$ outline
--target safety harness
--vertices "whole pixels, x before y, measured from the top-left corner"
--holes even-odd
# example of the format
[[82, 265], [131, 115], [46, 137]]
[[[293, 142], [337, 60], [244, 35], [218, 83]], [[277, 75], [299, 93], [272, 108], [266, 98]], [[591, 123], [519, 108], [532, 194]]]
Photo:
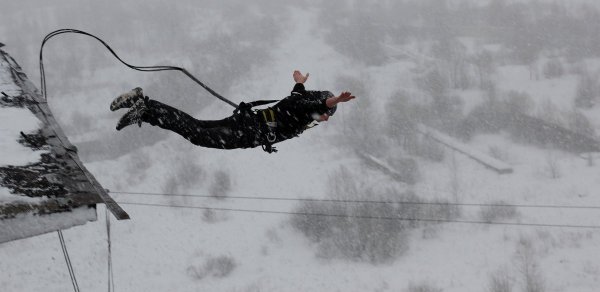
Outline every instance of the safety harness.
[[263, 150], [269, 153], [278, 152], [272, 145], [277, 139], [276, 133], [277, 129], [277, 122], [275, 118], [275, 113], [272, 108], [268, 108], [260, 111], [264, 119], [266, 127], [265, 134], [265, 139], [262, 144]]
[[274, 110], [270, 108], [254, 111], [251, 109], [254, 107], [268, 104], [280, 101], [278, 100], [256, 100], [258, 101], [247, 102], [241, 102], [234, 111], [234, 114], [255, 114], [264, 119], [264, 123], [259, 123], [259, 133], [261, 134], [260, 141], [263, 150], [268, 153], [272, 153], [277, 152], [276, 148], [272, 146], [276, 141], [277, 123]]

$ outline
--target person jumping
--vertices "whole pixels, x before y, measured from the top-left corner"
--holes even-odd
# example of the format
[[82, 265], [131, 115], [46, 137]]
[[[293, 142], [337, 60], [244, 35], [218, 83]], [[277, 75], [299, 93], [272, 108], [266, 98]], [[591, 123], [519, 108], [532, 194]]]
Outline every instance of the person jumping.
[[314, 121], [321, 122], [326, 121], [335, 113], [338, 103], [350, 101], [356, 97], [349, 92], [342, 92], [338, 97], [328, 91], [307, 91], [304, 86], [310, 74], [304, 75], [298, 70], [293, 72], [293, 78], [296, 83], [292, 90], [291, 95], [281, 100], [271, 107], [254, 111], [251, 107], [276, 102], [274, 101], [258, 101], [247, 103], [242, 102], [230, 117], [219, 120], [199, 120], [182, 111], [145, 96], [142, 89], [138, 87], [117, 97], [110, 105], [110, 109], [114, 111], [124, 108], [130, 108], [120, 119], [116, 127], [118, 131], [130, 125], [137, 124], [141, 127], [143, 122], [177, 133], [192, 143], [203, 147], [223, 149], [252, 148], [260, 146], [266, 151], [270, 153], [278, 151], [271, 145], [300, 135]]

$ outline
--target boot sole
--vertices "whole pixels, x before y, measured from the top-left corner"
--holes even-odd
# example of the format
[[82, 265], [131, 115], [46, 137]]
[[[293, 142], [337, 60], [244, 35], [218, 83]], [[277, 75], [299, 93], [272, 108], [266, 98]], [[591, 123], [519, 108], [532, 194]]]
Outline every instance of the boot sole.
[[118, 122], [116, 128], [117, 132], [124, 128], [131, 125], [138, 124], [141, 128], [141, 124], [142, 122], [141, 117], [144, 113], [146, 110], [145, 106], [142, 101], [138, 103], [134, 104], [128, 112], [124, 114]]
[[141, 98], [143, 98], [143, 91], [140, 87], [136, 87], [129, 92], [123, 94], [114, 99], [110, 106], [110, 111], [115, 111], [122, 108], [128, 108], [132, 106]]

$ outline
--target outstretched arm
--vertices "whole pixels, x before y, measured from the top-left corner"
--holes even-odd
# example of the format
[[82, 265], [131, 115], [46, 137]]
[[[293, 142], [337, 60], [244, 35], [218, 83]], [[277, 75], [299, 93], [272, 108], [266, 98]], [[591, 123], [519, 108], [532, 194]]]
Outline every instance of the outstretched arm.
[[[309, 72], [304, 75], [298, 70], [293, 71], [293, 78], [296, 83], [293, 90], [292, 89], [292, 94], [296, 93], [297, 94], [304, 94], [305, 92], [304, 84], [307, 80], [309, 76]], [[338, 104], [338, 103], [345, 102], [349, 101], [355, 98], [350, 92], [343, 92], [338, 96], [336, 96], [326, 99], [325, 104], [328, 108], [332, 108]]]
[[338, 96], [331, 97], [326, 100], [326, 105], [328, 108], [332, 108], [338, 104], [338, 103], [345, 102], [349, 101], [355, 98], [357, 98], [350, 93], [351, 92], [343, 92]]

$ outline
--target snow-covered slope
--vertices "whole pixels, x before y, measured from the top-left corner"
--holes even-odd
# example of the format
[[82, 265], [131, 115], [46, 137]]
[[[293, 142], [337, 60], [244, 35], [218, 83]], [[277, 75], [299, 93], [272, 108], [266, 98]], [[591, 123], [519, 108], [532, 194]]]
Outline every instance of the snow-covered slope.
[[[315, 244], [290, 225], [290, 215], [155, 206], [123, 205], [133, 218], [126, 222], [112, 222], [112, 252], [116, 291], [411, 291], [408, 287], [437, 287], [445, 291], [489, 291], [491, 275], [508, 279], [515, 291], [520, 291], [527, 279], [522, 270], [536, 271], [527, 278], [543, 281], [546, 291], [596, 291], [600, 285], [599, 230], [590, 228], [546, 227], [449, 223], [411, 230], [408, 242], [409, 249], [393, 261], [380, 265], [319, 257]], [[156, 144], [139, 148], [116, 159], [86, 163], [88, 168], [119, 202], [286, 212], [294, 211], [298, 203], [293, 201], [248, 200], [136, 195], [115, 192], [136, 192], [210, 195], [219, 171], [228, 173], [231, 180], [230, 196], [297, 198], [327, 198], [328, 180], [342, 165], [366, 184], [412, 189], [422, 197], [469, 203], [489, 203], [600, 206], [600, 199], [595, 192], [600, 185], [598, 166], [589, 166], [587, 161], [569, 154], [515, 143], [503, 135], [476, 136], [469, 146], [484, 153], [493, 148], [501, 150], [503, 159], [513, 167], [514, 174], [498, 175], [459, 153], [448, 152], [447, 159], [440, 163], [419, 161], [423, 179], [410, 187], [391, 182], [386, 175], [365, 168], [353, 152], [340, 146], [339, 136], [354, 104], [342, 104], [334, 118], [297, 138], [278, 145], [279, 153], [269, 155], [258, 149], [226, 151], [194, 147], [174, 133]], [[395, 61], [380, 67], [363, 69], [328, 46], [315, 26], [316, 20], [313, 11], [299, 9], [289, 21], [294, 24], [284, 42], [272, 47], [273, 55], [269, 64], [255, 70], [248, 79], [230, 90], [230, 95], [263, 98], [284, 97], [292, 87], [291, 71], [298, 69], [311, 74], [307, 87], [340, 91], [332, 77], [340, 73], [375, 80], [367, 96], [359, 96], [381, 108], [386, 105], [386, 97], [404, 86], [393, 81], [405, 79], [411, 68], [405, 61]], [[71, 287], [56, 236], [52, 234], [0, 245], [0, 285], [7, 291], [68, 291]], [[81, 291], [106, 291], [106, 232], [104, 222], [100, 222], [66, 231], [65, 235]], [[516, 208], [514, 217], [505, 220], [522, 224], [599, 225], [599, 209]], [[204, 275], [206, 264], [219, 257], [230, 260], [233, 269], [225, 276]], [[198, 114], [198, 118], [214, 119], [231, 113], [227, 105], [215, 103]], [[520, 68], [504, 68], [497, 77], [503, 86], [518, 86]], [[461, 221], [481, 221], [482, 208], [464, 206]], [[548, 84], [535, 83], [514, 89], [549, 93]], [[558, 85], [563, 93], [571, 92], [575, 81], [567, 77]], [[131, 127], [112, 135], [123, 137], [141, 129]], [[112, 127], [117, 120], [115, 115], [98, 121]], [[106, 107], [98, 109], [99, 116], [108, 110], [108, 97]]]

